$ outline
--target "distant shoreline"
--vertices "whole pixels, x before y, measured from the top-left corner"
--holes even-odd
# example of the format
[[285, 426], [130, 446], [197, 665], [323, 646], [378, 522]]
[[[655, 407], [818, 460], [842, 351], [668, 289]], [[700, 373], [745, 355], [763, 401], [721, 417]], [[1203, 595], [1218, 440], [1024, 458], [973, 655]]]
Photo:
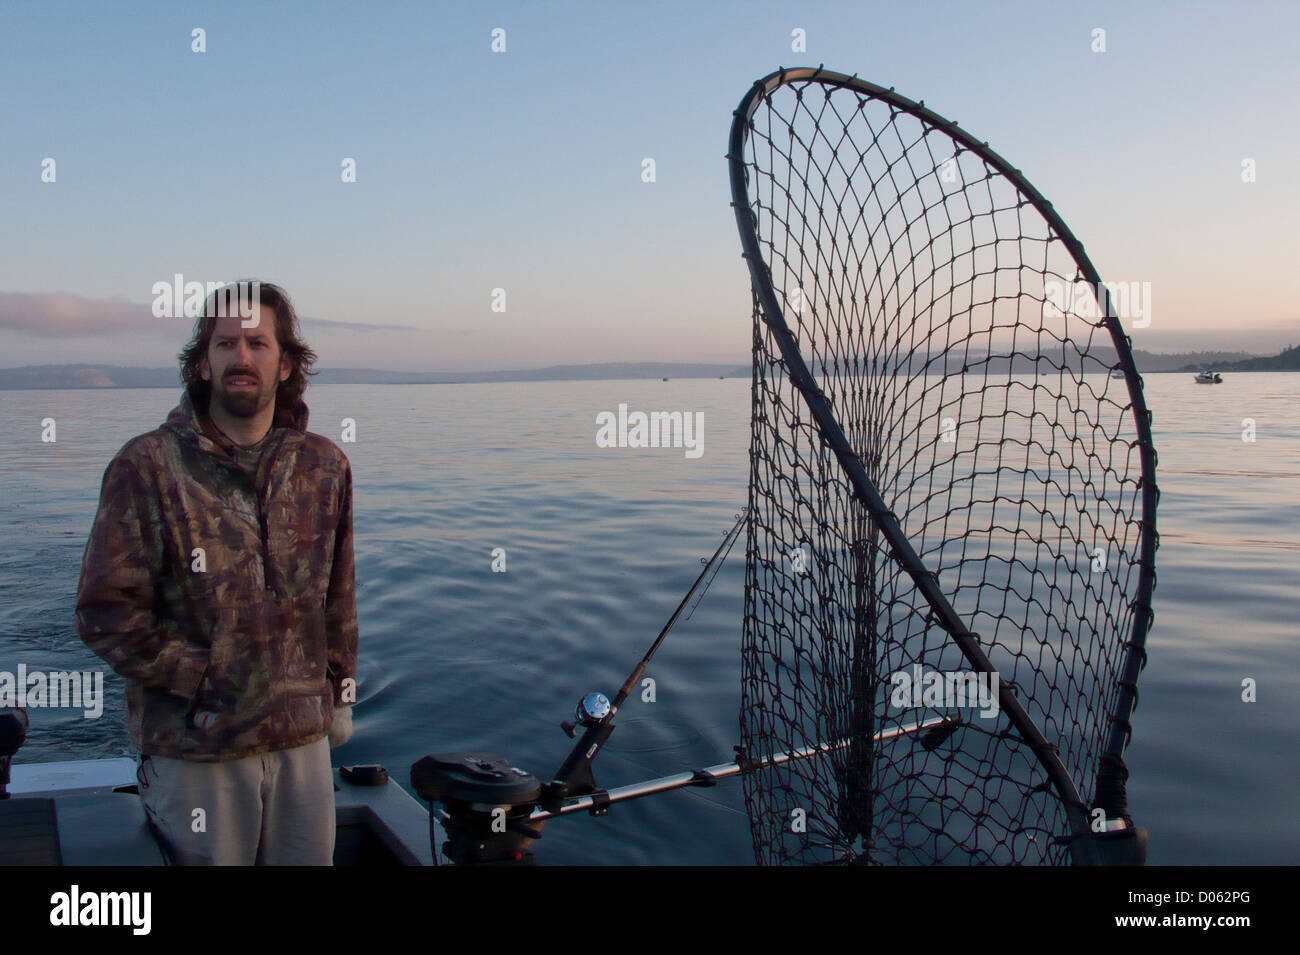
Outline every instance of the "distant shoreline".
[[[721, 363], [705, 364], [604, 363], [506, 371], [466, 372], [407, 372], [372, 369], [326, 368], [310, 378], [310, 384], [390, 385], [508, 383], [555, 381], [594, 381], [752, 378], [752, 368], [746, 364]], [[177, 389], [183, 388], [176, 368], [148, 368], [105, 365], [73, 364], [0, 368], [0, 391], [59, 390]], [[1291, 349], [1276, 357], [1227, 358], [1221, 353], [1162, 355], [1135, 353], [1139, 374], [1193, 374], [1205, 367], [1226, 374], [1261, 371], [1300, 371], [1300, 363], [1287, 368], [1298, 349]], [[1003, 356], [995, 356], [988, 366], [989, 371], [1005, 372]], [[1035, 366], [1030, 362], [1014, 371], [1019, 374], [1032, 374]], [[1174, 361], [1187, 362], [1180, 367], [1150, 367]], [[1087, 374], [1105, 374], [1100, 368]]]

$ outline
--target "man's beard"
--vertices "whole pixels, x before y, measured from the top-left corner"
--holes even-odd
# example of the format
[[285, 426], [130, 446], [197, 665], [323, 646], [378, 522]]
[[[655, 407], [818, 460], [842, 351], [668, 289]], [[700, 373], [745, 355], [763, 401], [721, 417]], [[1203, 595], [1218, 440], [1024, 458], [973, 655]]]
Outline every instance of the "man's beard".
[[232, 417], [245, 418], [252, 418], [275, 401], [277, 383], [268, 389], [259, 379], [257, 388], [252, 391], [231, 392], [214, 386], [213, 395], [224, 412]]

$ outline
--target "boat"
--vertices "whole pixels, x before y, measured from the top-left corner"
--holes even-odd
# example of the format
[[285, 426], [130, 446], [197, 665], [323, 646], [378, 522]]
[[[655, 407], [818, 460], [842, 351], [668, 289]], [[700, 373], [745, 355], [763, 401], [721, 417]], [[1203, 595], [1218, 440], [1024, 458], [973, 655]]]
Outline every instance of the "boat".
[[1124, 373], [1121, 369], [1113, 369], [1110, 374], [1110, 378], [1115, 379], [1122, 380], [1126, 377]]
[[1195, 382], [1203, 384], [1218, 384], [1223, 382], [1222, 376], [1210, 370], [1205, 370], [1195, 375]]

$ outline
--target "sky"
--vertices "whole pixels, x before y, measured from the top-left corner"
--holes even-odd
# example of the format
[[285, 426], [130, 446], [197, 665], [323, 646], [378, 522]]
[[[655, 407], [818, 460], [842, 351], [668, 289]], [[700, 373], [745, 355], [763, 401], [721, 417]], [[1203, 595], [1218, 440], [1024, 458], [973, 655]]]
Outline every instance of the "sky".
[[[1300, 340], [1300, 286], [1294, 218], [1300, 207], [1300, 62], [1293, 50], [1300, 14], [1298, 3], [553, 2], [549, 3], [55, 3], [9, 0], [0, 9], [0, 367], [83, 362], [163, 367], [174, 362], [192, 323], [151, 314], [155, 283], [260, 278], [289, 290], [322, 366], [461, 371], [620, 361], [748, 362], [751, 336], [750, 288], [730, 203], [726, 150], [731, 114], [752, 82], [781, 66], [819, 66], [864, 77], [953, 118], [1019, 168], [1063, 216], [1106, 281], [1151, 282], [1150, 327], [1132, 333], [1135, 347], [1164, 352], [1208, 347], [1271, 353]], [[655, 181], [643, 182], [643, 159], [654, 158]], [[355, 160], [355, 182], [341, 181], [346, 159]], [[1094, 52], [1096, 28], [1105, 30], [1105, 52]], [[205, 52], [195, 52], [193, 30], [202, 28]], [[504, 31], [504, 52], [493, 51], [494, 30]], [[801, 29], [807, 50], [791, 49]]]

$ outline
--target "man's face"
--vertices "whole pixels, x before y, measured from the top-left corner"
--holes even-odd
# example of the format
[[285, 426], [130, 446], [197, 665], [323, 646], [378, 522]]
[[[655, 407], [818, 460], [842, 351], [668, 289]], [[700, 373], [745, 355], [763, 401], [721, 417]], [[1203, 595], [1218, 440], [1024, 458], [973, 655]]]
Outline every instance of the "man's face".
[[217, 319], [206, 357], [200, 368], [201, 378], [211, 382], [213, 397], [231, 417], [252, 417], [274, 403], [278, 384], [289, 376], [292, 370], [291, 362], [282, 356], [275, 334], [274, 310], [260, 304], [255, 308], [260, 320], [252, 327], [244, 328], [238, 313]]

